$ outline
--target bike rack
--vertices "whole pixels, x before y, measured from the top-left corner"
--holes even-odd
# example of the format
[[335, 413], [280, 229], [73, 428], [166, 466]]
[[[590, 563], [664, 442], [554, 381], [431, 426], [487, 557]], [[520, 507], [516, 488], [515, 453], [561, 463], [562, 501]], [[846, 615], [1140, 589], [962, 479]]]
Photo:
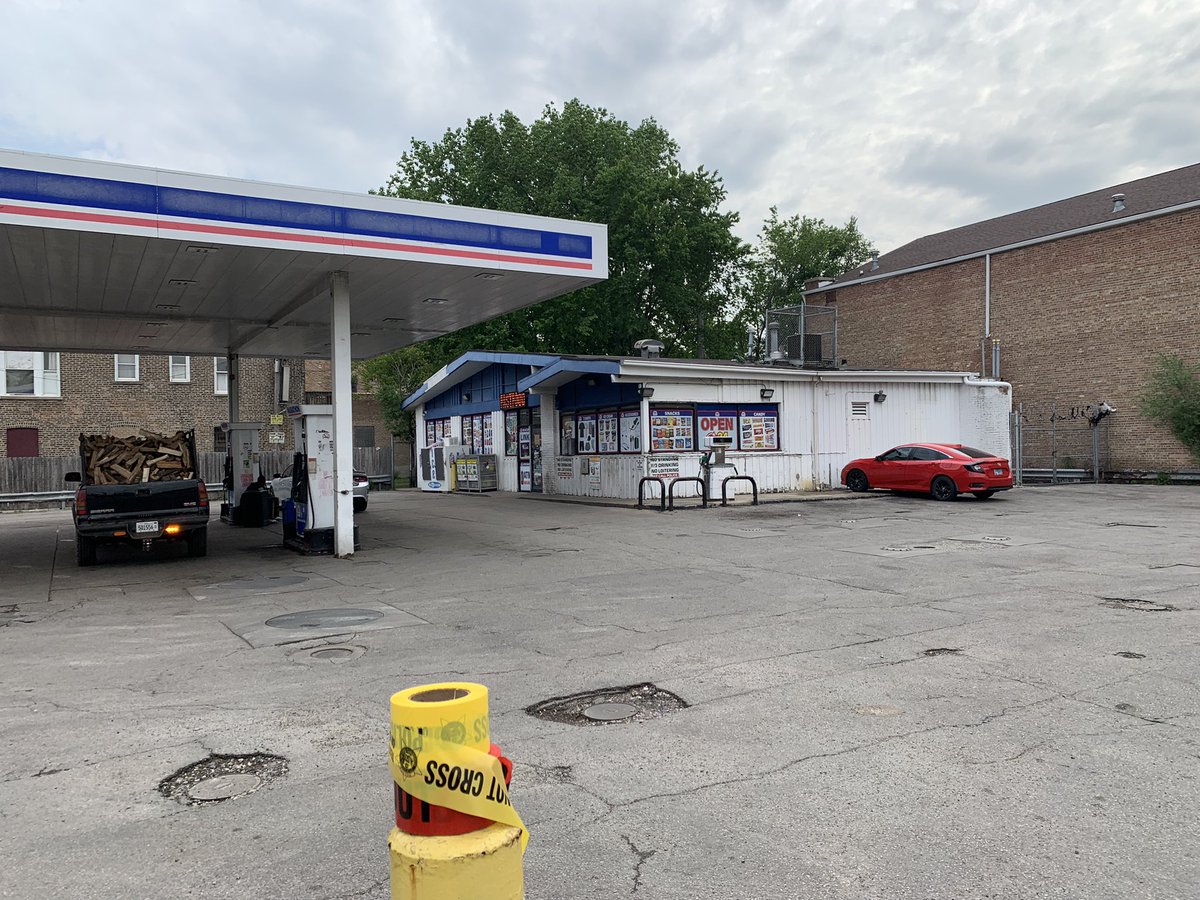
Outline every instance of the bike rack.
[[700, 494], [702, 507], [707, 509], [708, 503], [708, 499], [704, 479], [699, 477], [679, 477], [671, 479], [668, 489], [668, 509], [674, 511], [674, 487], [681, 482], [697, 482], [700, 486]]
[[647, 476], [639, 479], [638, 492], [638, 499], [637, 508], [644, 508], [644, 491], [645, 485], [649, 482], [657, 483], [660, 489], [660, 507], [659, 511], [665, 511], [666, 507], [666, 486], [663, 479], [659, 477]]
[[753, 494], [752, 505], [758, 505], [758, 491], [755, 479], [750, 476], [739, 476], [738, 475], [725, 477], [722, 481], [721, 486], [721, 506], [727, 506], [727, 484], [731, 481], [747, 481], [751, 482]]

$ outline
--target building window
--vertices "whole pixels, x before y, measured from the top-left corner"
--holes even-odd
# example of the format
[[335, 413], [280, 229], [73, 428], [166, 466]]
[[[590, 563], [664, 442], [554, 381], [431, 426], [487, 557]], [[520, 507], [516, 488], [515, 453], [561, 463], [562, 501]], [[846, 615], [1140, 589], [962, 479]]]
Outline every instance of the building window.
[[357, 425], [353, 427], [354, 447], [359, 448], [375, 448], [375, 427], [370, 425]]
[[574, 414], [560, 414], [560, 428], [559, 455], [576, 455], [576, 418]]
[[213, 357], [214, 369], [214, 395], [227, 395], [229, 390], [229, 379], [228, 358], [224, 357]]
[[223, 453], [227, 451], [228, 442], [227, 441], [227, 432], [219, 426], [213, 427], [213, 446], [214, 452]]
[[0, 396], [60, 397], [60, 355], [56, 352], [0, 351]]
[[7, 445], [7, 454], [8, 458], [25, 457], [39, 457], [39, 433], [37, 428], [8, 428], [6, 437]]
[[451, 436], [450, 418], [442, 418], [440, 419], [432, 419], [426, 420], [426, 446], [431, 446], [439, 444], [444, 444]]
[[517, 456], [518, 452], [518, 413], [515, 411], [505, 411], [504, 421], [505, 439], [505, 456]]
[[139, 356], [135, 354], [115, 354], [115, 382], [137, 382], [139, 378]]
[[651, 452], [670, 452], [689, 451], [694, 449], [694, 411], [690, 408], [665, 408], [655, 407], [650, 410]]
[[640, 408], [620, 411], [620, 453], [641, 453], [641, 428], [640, 423], [641, 413]]
[[173, 355], [169, 357], [169, 377], [171, 382], [176, 383], [185, 383], [190, 382], [190, 356], [175, 356]]
[[306, 392], [304, 396], [304, 403], [307, 405], [332, 405], [332, 394], [329, 392]]

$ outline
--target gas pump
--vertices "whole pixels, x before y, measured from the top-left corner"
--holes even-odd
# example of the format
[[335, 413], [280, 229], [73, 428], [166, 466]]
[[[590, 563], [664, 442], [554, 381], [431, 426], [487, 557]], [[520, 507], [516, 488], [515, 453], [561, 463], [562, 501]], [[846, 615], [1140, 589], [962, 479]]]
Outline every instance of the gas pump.
[[[332, 554], [335, 547], [335, 510], [336, 480], [334, 470], [333, 413], [330, 405], [294, 405], [287, 408], [287, 416], [292, 422], [296, 451], [292, 472], [291, 511], [284, 514], [284, 545], [305, 554]], [[354, 525], [354, 547], [358, 549], [358, 528]]]
[[[725, 453], [732, 445], [732, 437], [727, 435], [713, 435], [710, 439], [712, 447], [701, 456], [701, 465], [704, 475], [707, 496], [711, 498], [719, 498], [721, 494], [721, 485], [724, 478], [736, 474], [736, 468], [731, 464], [726, 462]], [[731, 499], [735, 496], [732, 484], [728, 487], [726, 496]]]
[[226, 432], [225, 489], [225, 499], [221, 506], [221, 520], [230, 524], [250, 524], [265, 525], [265, 521], [257, 521], [260, 516], [246, 517], [238, 515], [238, 509], [242, 502], [246, 491], [260, 475], [260, 435], [263, 423], [232, 422], [223, 424], [222, 428]]

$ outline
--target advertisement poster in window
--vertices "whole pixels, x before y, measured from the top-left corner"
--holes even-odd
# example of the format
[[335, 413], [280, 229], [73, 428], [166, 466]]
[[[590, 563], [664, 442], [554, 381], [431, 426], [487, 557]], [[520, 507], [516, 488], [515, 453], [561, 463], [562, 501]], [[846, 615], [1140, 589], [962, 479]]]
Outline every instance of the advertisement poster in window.
[[518, 431], [518, 454], [521, 459], [526, 460], [531, 458], [531, 429], [529, 425], [521, 425]]
[[693, 438], [694, 421], [691, 409], [653, 409], [650, 416], [651, 448], [653, 452], [693, 450]]
[[565, 414], [561, 417], [560, 426], [560, 453], [564, 455], [573, 455], [575, 452], [575, 416]]
[[628, 410], [620, 412], [620, 453], [636, 453], [641, 452], [640, 440], [641, 436], [640, 425], [640, 410]]
[[742, 408], [740, 412], [740, 449], [745, 450], [777, 450], [779, 446], [778, 431], [778, 413], [776, 407]]
[[462, 419], [462, 442], [467, 451], [472, 453], [476, 452], [473, 443], [473, 421], [471, 416], [464, 416]]
[[425, 422], [425, 434], [426, 438], [425, 445], [427, 447], [432, 446], [436, 443], [435, 428], [435, 423], [431, 420]]
[[481, 452], [484, 454], [494, 454], [493, 416], [489, 414], [485, 414], [482, 418], [482, 431]]
[[600, 413], [598, 417], [598, 453], [616, 453], [618, 449], [618, 416], [615, 411]]
[[596, 431], [597, 425], [595, 416], [579, 416], [577, 420], [577, 454], [588, 454], [596, 452], [597, 438]]
[[708, 449], [712, 447], [714, 438], [728, 439], [724, 445], [728, 447], [736, 447], [738, 432], [738, 409], [734, 407], [702, 407], [697, 409], [698, 429], [698, 449]]
[[519, 466], [519, 490], [524, 491], [530, 491], [532, 483], [532, 471], [530, 462], [521, 462]]
[[505, 454], [509, 456], [517, 455], [518, 450], [517, 431], [517, 412], [505, 412]]

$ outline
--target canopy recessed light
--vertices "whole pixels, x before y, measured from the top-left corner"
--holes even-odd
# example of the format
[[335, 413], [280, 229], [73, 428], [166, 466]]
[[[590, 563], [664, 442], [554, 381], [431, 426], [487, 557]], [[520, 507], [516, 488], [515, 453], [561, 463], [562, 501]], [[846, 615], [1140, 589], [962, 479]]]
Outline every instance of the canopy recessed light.
[[180, 287], [192, 285], [196, 283], [193, 279], [174, 278], [168, 280], [168, 286], [176, 286]]
[[197, 254], [208, 254], [218, 252], [219, 248], [214, 246], [198, 245], [190, 245], [185, 248], [185, 252]]
[[498, 280], [504, 277], [502, 273], [494, 272], [481, 272], [474, 277], [484, 280]]
[[176, 311], [181, 308], [179, 304], [173, 304], [159, 303], [161, 304], [156, 304], [155, 309], [167, 311]]

